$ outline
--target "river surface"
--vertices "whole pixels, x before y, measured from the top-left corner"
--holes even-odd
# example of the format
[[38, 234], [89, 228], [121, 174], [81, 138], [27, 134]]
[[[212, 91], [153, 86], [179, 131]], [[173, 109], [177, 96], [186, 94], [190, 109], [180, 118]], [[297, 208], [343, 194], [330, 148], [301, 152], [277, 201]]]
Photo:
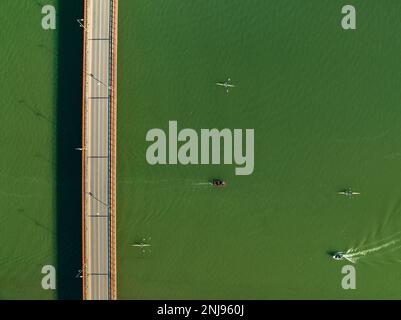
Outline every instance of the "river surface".
[[[207, 299], [332, 298], [336, 299], [401, 298], [401, 249], [401, 169], [401, 99], [399, 14], [401, 5], [400, 1], [353, 1], [357, 14], [357, 29], [345, 31], [341, 27], [341, 6], [338, 2], [317, 0], [189, 1], [173, 0], [135, 1], [121, 0], [120, 5], [119, 30], [118, 115], [118, 282], [119, 299], [175, 299], [182, 298]], [[255, 171], [249, 176], [235, 176], [234, 165], [149, 165], [146, 160], [146, 132], [155, 127], [168, 132], [168, 120], [178, 120], [178, 129], [193, 128], [198, 132], [202, 128], [255, 129]], [[354, 265], [356, 273], [356, 290], [342, 290], [342, 267], [346, 265]], [[332, 260], [329, 253], [351, 249], [354, 262]], [[218, 189], [207, 186], [207, 180], [219, 176], [227, 181], [227, 187]], [[214, 83], [228, 79], [237, 86], [228, 93]], [[337, 194], [348, 186], [362, 194], [349, 198]], [[140, 242], [152, 245], [143, 249], [131, 246]]]
[[[344, 31], [341, 27], [341, 5], [329, 0], [258, 0], [244, 1], [120, 0], [119, 33], [118, 110], [118, 293], [120, 299], [215, 299], [327, 298], [342, 299], [401, 299], [401, 195], [400, 191], [401, 171], [401, 99], [399, 14], [401, 5], [400, 1], [353, 0], [357, 13], [357, 31]], [[0, 200], [0, 299], [32, 299], [81, 298], [79, 271], [81, 267], [80, 154], [73, 149], [80, 146], [81, 122], [82, 31], [75, 20], [82, 17], [82, 1], [5, 0], [0, 2], [2, 21], [0, 59], [1, 115]], [[249, 176], [235, 176], [235, 165], [149, 165], [146, 161], [146, 133], [153, 128], [160, 128], [167, 132], [169, 120], [178, 120], [178, 128], [255, 129], [255, 171]], [[41, 26], [41, 7], [46, 4], [56, 5], [58, 21], [57, 31], [44, 31]], [[42, 269], [45, 265], [54, 265], [57, 273], [57, 290], [42, 290]], [[356, 290], [342, 290], [342, 268], [345, 264], [354, 266], [356, 273]], [[223, 178], [228, 186], [219, 190], [206, 184], [213, 177]], [[348, 250], [349, 260], [334, 261], [329, 253]], [[350, 199], [337, 193], [350, 186], [361, 194]], [[228, 79], [237, 86], [228, 92], [214, 84]], [[151, 244], [142, 250], [132, 244]]]
[[[57, 32], [43, 30], [41, 24], [41, 7], [39, 1], [23, 0], [14, 1], [5, 0], [0, 2], [0, 8], [2, 25], [1, 32], [0, 67], [2, 75], [0, 79], [1, 94], [0, 99], [1, 112], [0, 123], [1, 132], [0, 137], [1, 154], [0, 161], [0, 299], [50, 299], [56, 297], [55, 291], [41, 289], [42, 266], [49, 265], [56, 266], [56, 221], [55, 184], [56, 112], [56, 86]], [[56, 1], [47, 1], [47, 4], [55, 5]]]

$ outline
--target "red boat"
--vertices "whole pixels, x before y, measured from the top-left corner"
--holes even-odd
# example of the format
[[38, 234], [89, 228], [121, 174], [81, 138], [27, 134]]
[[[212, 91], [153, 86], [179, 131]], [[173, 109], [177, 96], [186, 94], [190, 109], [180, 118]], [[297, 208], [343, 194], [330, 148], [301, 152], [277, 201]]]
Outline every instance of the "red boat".
[[215, 187], [224, 187], [226, 185], [225, 181], [224, 181], [220, 179], [213, 179], [212, 181], [212, 185]]

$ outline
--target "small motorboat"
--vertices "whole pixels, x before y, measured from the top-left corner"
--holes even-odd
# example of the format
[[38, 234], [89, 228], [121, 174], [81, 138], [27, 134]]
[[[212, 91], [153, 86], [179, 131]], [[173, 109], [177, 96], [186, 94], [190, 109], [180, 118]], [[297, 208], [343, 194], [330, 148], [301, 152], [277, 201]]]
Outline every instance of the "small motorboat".
[[212, 182], [212, 186], [217, 187], [224, 187], [226, 185], [225, 181], [224, 181], [220, 179], [213, 179]]
[[333, 259], [338, 260], [342, 260], [344, 257], [344, 253], [340, 252], [337, 252], [332, 255]]

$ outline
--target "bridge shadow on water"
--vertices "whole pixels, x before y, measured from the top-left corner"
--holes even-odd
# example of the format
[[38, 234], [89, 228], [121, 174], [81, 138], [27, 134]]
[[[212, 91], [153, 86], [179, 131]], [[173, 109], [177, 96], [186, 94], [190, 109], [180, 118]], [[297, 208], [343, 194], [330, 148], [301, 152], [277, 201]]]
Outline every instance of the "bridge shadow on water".
[[57, 291], [58, 299], [82, 299], [82, 280], [79, 276], [79, 271], [82, 267], [82, 255], [81, 186], [81, 152], [73, 149], [81, 146], [82, 104], [82, 69], [83, 29], [79, 26], [77, 19], [83, 18], [83, 0], [59, 0], [56, 8], [57, 12], [58, 52], [56, 69], [57, 75], [57, 101], [56, 164], [56, 208], [57, 220], [56, 224], [57, 238], [56, 252], [57, 256]]

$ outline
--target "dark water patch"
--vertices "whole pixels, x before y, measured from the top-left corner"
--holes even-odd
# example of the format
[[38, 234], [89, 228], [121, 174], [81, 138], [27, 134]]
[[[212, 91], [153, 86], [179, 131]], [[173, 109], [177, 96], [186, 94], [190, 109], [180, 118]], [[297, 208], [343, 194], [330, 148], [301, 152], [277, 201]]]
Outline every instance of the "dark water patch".
[[73, 149], [81, 145], [81, 124], [82, 88], [82, 31], [76, 20], [83, 17], [83, 0], [59, 0], [57, 5], [58, 21], [58, 56], [56, 69], [58, 78], [57, 99], [57, 137], [56, 141], [57, 149], [56, 153], [57, 211], [57, 223], [56, 227], [57, 233], [57, 291], [59, 299], [82, 299], [82, 283], [80, 278], [76, 278], [77, 271], [82, 268], [81, 209], [81, 154]]

